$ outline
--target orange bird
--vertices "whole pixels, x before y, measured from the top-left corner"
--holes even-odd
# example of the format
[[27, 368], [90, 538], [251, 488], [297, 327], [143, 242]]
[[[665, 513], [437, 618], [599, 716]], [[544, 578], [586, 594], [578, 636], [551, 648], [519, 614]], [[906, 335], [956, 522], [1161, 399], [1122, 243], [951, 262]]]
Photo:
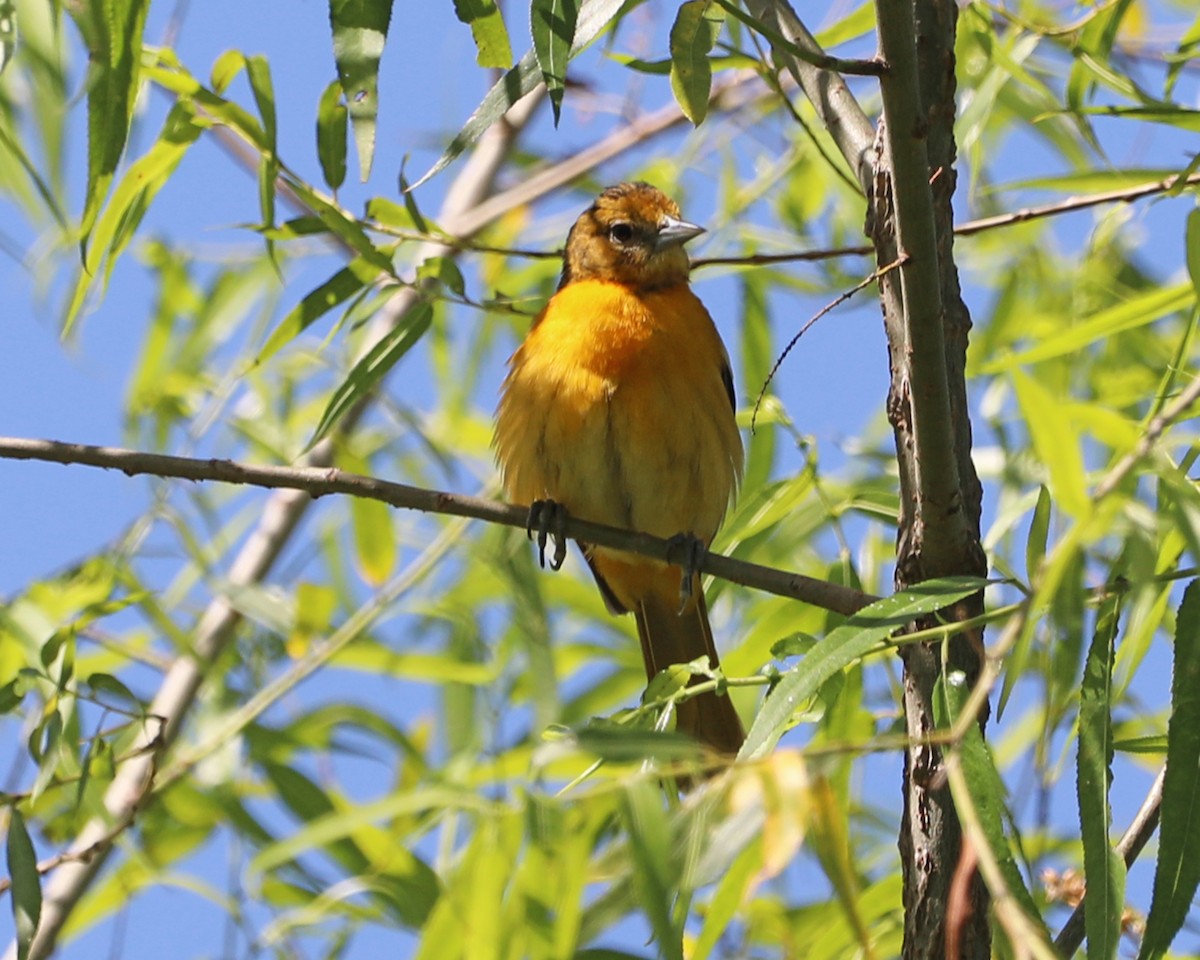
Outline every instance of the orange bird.
[[[582, 519], [710, 545], [740, 480], [744, 452], [735, 420], [732, 376], [728, 355], [708, 312], [688, 286], [689, 260], [682, 246], [704, 229], [681, 219], [679, 206], [648, 183], [625, 183], [606, 189], [575, 223], [568, 236], [560, 285], [511, 359], [497, 413], [494, 443], [509, 501], [531, 507], [531, 527], [548, 506]], [[648, 679], [667, 666], [706, 656], [714, 667], [719, 662], [698, 577], [672, 564], [580, 543], [609, 610], [615, 614], [634, 612]], [[676, 726], [722, 754], [735, 754], [745, 738], [738, 716], [728, 698], [711, 692], [679, 704]]]

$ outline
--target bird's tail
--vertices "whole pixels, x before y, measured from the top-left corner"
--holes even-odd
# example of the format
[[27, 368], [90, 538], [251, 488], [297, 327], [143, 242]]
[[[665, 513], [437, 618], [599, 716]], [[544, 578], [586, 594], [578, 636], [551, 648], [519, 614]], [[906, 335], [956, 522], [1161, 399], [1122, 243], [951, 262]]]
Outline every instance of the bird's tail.
[[[703, 593], [697, 576], [692, 597], [681, 614], [679, 610], [678, 581], [676, 572], [675, 589], [664, 592], [656, 591], [644, 596], [634, 611], [648, 678], [652, 679], [659, 671], [674, 663], [687, 663], [705, 654], [713, 667], [719, 665]], [[676, 727], [722, 755], [734, 756], [744, 742], [745, 734], [736, 710], [728, 696], [706, 693], [678, 704]]]

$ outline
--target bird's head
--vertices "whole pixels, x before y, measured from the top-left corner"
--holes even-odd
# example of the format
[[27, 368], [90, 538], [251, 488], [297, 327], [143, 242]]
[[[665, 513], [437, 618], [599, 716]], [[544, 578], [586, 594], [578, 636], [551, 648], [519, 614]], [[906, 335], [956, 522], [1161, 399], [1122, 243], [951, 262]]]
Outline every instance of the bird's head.
[[704, 232], [703, 228], [681, 219], [678, 205], [655, 187], [643, 182], [620, 184], [606, 189], [578, 219], [568, 235], [561, 286], [584, 279], [606, 279], [643, 290], [667, 287], [688, 281], [689, 261], [682, 244]]

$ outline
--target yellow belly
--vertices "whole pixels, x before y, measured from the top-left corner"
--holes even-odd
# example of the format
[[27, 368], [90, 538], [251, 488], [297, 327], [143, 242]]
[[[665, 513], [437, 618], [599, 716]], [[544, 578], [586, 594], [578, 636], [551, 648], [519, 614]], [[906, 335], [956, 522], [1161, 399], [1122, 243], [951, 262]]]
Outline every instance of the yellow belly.
[[636, 297], [618, 284], [588, 281], [568, 286], [556, 294], [513, 359], [497, 416], [496, 445], [509, 500], [520, 505], [547, 498], [561, 503], [572, 516], [664, 536], [687, 532], [709, 543], [718, 528], [740, 476], [742, 448], [722, 373], [727, 363], [718, 334], [699, 300], [685, 287]]

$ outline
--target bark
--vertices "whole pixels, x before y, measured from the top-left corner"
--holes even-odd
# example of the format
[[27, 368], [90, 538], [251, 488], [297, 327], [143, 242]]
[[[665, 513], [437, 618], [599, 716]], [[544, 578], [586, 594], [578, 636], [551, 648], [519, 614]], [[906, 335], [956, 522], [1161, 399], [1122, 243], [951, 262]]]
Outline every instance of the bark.
[[[984, 575], [986, 568], [979, 528], [982, 492], [971, 458], [971, 431], [965, 382], [965, 355], [971, 319], [961, 296], [953, 254], [952, 198], [956, 180], [953, 124], [955, 113], [954, 39], [957, 10], [953, 0], [879, 1], [880, 34], [894, 83], [907, 67], [915, 68], [916, 98], [900, 90], [892, 95], [916, 100], [916, 111], [889, 110], [885, 91], [885, 118], [895, 129], [880, 128], [869, 228], [881, 266], [903, 253], [925, 269], [889, 274], [880, 285], [891, 372], [887, 412], [894, 431], [900, 475], [900, 511], [897, 544], [897, 589], [937, 576], [956, 574]], [[990, 955], [987, 889], [972, 867], [964, 911], [948, 912], [949, 893], [956, 869], [964, 857], [961, 828], [941, 766], [941, 749], [920, 743], [934, 728], [933, 695], [943, 669], [940, 644], [905, 648], [903, 684], [907, 731], [913, 744], [907, 752], [903, 785], [904, 807], [899, 843], [904, 877], [905, 930], [903, 956], [908, 960], [948, 957], [947, 946], [959, 957], [985, 958]], [[975, 682], [981, 667], [981, 638], [977, 633], [950, 641], [947, 666]], [[924, 193], [931, 206], [928, 237], [905, 209], [904, 191]], [[950, 615], [960, 620], [982, 612], [982, 595], [961, 603]], [[916, 142], [923, 149], [922, 165], [906, 169], [899, 153]], [[904, 64], [904, 17], [915, 34], [907, 49], [913, 60]], [[940, 349], [923, 349], [930, 339], [940, 340]]]

